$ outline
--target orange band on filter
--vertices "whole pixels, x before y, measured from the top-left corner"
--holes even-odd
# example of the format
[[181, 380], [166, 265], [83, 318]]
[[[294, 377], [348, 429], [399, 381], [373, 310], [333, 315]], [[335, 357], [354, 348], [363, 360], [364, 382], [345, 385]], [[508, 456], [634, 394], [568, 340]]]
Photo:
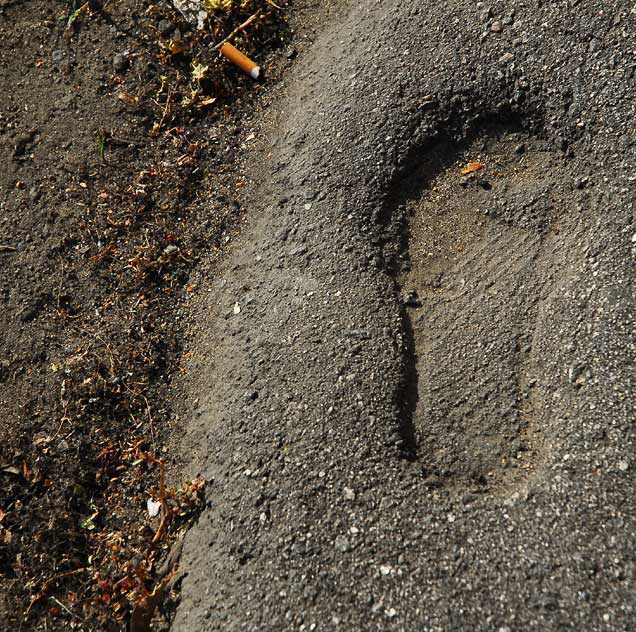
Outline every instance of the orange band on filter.
[[254, 79], [258, 79], [260, 75], [260, 67], [251, 60], [232, 45], [230, 43], [226, 43], [221, 47], [220, 51], [223, 55], [235, 64]]

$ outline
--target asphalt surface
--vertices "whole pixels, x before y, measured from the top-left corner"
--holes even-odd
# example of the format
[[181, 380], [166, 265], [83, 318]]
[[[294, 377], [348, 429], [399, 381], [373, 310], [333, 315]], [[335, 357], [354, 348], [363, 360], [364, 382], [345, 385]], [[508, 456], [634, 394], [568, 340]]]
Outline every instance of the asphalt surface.
[[[311, 52], [300, 59], [278, 106], [284, 124], [270, 135], [272, 157], [261, 169], [262, 187], [253, 195], [254, 221], [222, 279], [211, 288], [210, 339], [215, 341], [190, 436], [209, 482], [207, 509], [187, 537], [182, 558], [182, 600], [173, 627], [175, 631], [232, 630], [631, 630], [635, 622], [634, 293], [636, 238], [634, 211], [636, 139], [636, 8], [618, 1], [481, 3], [391, 1], [355, 3], [324, 31]], [[460, 168], [473, 160], [486, 168], [464, 177]]]

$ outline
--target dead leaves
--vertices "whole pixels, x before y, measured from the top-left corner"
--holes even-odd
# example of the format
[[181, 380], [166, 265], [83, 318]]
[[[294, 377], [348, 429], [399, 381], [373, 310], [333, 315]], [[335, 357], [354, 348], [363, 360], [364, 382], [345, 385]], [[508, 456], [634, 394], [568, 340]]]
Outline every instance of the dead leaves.
[[6, 513], [0, 508], [0, 544], [4, 543], [5, 544], [10, 544], [12, 540], [13, 536], [11, 532], [2, 525], [3, 521], [6, 517]]
[[469, 162], [465, 168], [461, 170], [461, 175], [468, 175], [476, 172], [481, 170], [481, 169], [485, 168], [485, 164], [481, 162]]
[[47, 597], [52, 588], [61, 580], [78, 574], [87, 572], [90, 569], [84, 568], [78, 568], [63, 572], [51, 578], [44, 583], [40, 591], [31, 597], [31, 601], [25, 615], [27, 617], [35, 604], [45, 597]]
[[[171, 586], [171, 581], [177, 569], [178, 560], [167, 559], [159, 570], [157, 566], [162, 554], [203, 504], [204, 481], [187, 481], [180, 489], [166, 487], [164, 461], [143, 450], [144, 441], [140, 440], [124, 449], [109, 445], [103, 448], [99, 456], [105, 476], [111, 477], [111, 490], [115, 495], [117, 488], [116, 483], [123, 485], [148, 475], [156, 468], [159, 484], [146, 490], [153, 504], [157, 503], [161, 515], [149, 516], [159, 519], [153, 535], [148, 534], [139, 544], [131, 544], [130, 538], [124, 531], [110, 530], [102, 524], [97, 525], [98, 509], [91, 503], [92, 513], [80, 521], [79, 526], [86, 531], [94, 546], [86, 567], [76, 568], [57, 574], [42, 582], [34, 592], [24, 616], [27, 621], [35, 607], [49, 600], [55, 603], [53, 615], [57, 616], [61, 609], [79, 619], [69, 606], [76, 605], [75, 611], [98, 603], [110, 611], [113, 620], [122, 623], [128, 619], [130, 632], [149, 632], [152, 618]], [[88, 577], [82, 590], [76, 594], [70, 592], [66, 585], [67, 579], [84, 573]], [[0, 546], [11, 541], [12, 535], [4, 524], [9, 516], [0, 508]], [[16, 468], [16, 475], [25, 476], [24, 468]], [[107, 515], [103, 514], [102, 522], [107, 523]]]
[[43, 480], [41, 475], [40, 468], [36, 466], [32, 467], [27, 464], [24, 460], [21, 466], [0, 466], [0, 473], [8, 474], [21, 477], [27, 482], [33, 484], [37, 484]]
[[146, 592], [136, 603], [132, 612], [130, 624], [130, 632], [146, 632], [150, 629], [150, 625], [156, 609], [163, 600], [166, 588], [174, 573], [174, 571], [166, 576], [154, 589], [151, 593]]

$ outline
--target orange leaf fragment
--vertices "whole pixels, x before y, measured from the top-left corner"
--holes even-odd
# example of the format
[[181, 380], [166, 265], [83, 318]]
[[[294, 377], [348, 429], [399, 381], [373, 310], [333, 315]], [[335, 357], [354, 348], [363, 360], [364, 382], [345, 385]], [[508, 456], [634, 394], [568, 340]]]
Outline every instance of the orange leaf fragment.
[[486, 166], [484, 163], [478, 162], [469, 162], [465, 168], [461, 172], [462, 175], [467, 175], [473, 173], [482, 169]]

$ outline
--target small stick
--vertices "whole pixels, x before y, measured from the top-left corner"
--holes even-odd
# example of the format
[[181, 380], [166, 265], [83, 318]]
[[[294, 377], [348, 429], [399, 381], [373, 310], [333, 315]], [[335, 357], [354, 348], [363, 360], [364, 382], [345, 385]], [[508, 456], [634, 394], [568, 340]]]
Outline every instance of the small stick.
[[162, 517], [159, 526], [151, 543], [152, 546], [156, 545], [162, 538], [168, 526], [172, 513], [166, 499], [165, 486], [165, 467], [163, 459], [157, 459], [153, 457], [153, 461], [159, 465], [160, 475], [160, 491], [159, 489], [160, 500], [162, 507]]
[[16, 248], [8, 245], [0, 245], [0, 252], [5, 252], [14, 251], [18, 250]]
[[112, 143], [122, 145], [126, 145], [140, 147], [142, 146], [142, 143], [140, 142], [124, 139], [121, 139], [110, 135], [108, 139], [110, 143]]
[[41, 600], [52, 586], [56, 582], [60, 579], [84, 572], [88, 570], [87, 568], [78, 568], [80, 569], [75, 569], [61, 573], [53, 577], [46, 581], [39, 592], [35, 595], [31, 597], [31, 601], [25, 615], [28, 616], [34, 604]]
[[150, 630], [150, 625], [154, 614], [157, 608], [163, 600], [166, 589], [170, 580], [174, 574], [173, 571], [163, 579], [154, 589], [152, 593], [144, 595], [136, 602], [132, 613], [130, 625], [130, 632], [142, 632]]
[[49, 596], [50, 600], [51, 600], [63, 609], [74, 618], [75, 618], [82, 622], [86, 621], [71, 611], [70, 609], [54, 596]]
[[251, 24], [261, 16], [261, 11], [258, 11], [249, 18], [244, 22], [233, 30], [229, 35], [211, 49], [213, 51], [222, 49], [225, 44], [242, 30]]
[[170, 109], [172, 98], [172, 91], [173, 90], [169, 89], [164, 109], [163, 114], [159, 123], [155, 123], [150, 133], [150, 137], [156, 137], [159, 133], [168, 115]]
[[[155, 433], [153, 420], [149, 403], [147, 399], [144, 395], [140, 393], [139, 396], [143, 399], [145, 403], [147, 408], [147, 412], [153, 447], [153, 453], [156, 453]], [[134, 396], [134, 392], [130, 391]]]

